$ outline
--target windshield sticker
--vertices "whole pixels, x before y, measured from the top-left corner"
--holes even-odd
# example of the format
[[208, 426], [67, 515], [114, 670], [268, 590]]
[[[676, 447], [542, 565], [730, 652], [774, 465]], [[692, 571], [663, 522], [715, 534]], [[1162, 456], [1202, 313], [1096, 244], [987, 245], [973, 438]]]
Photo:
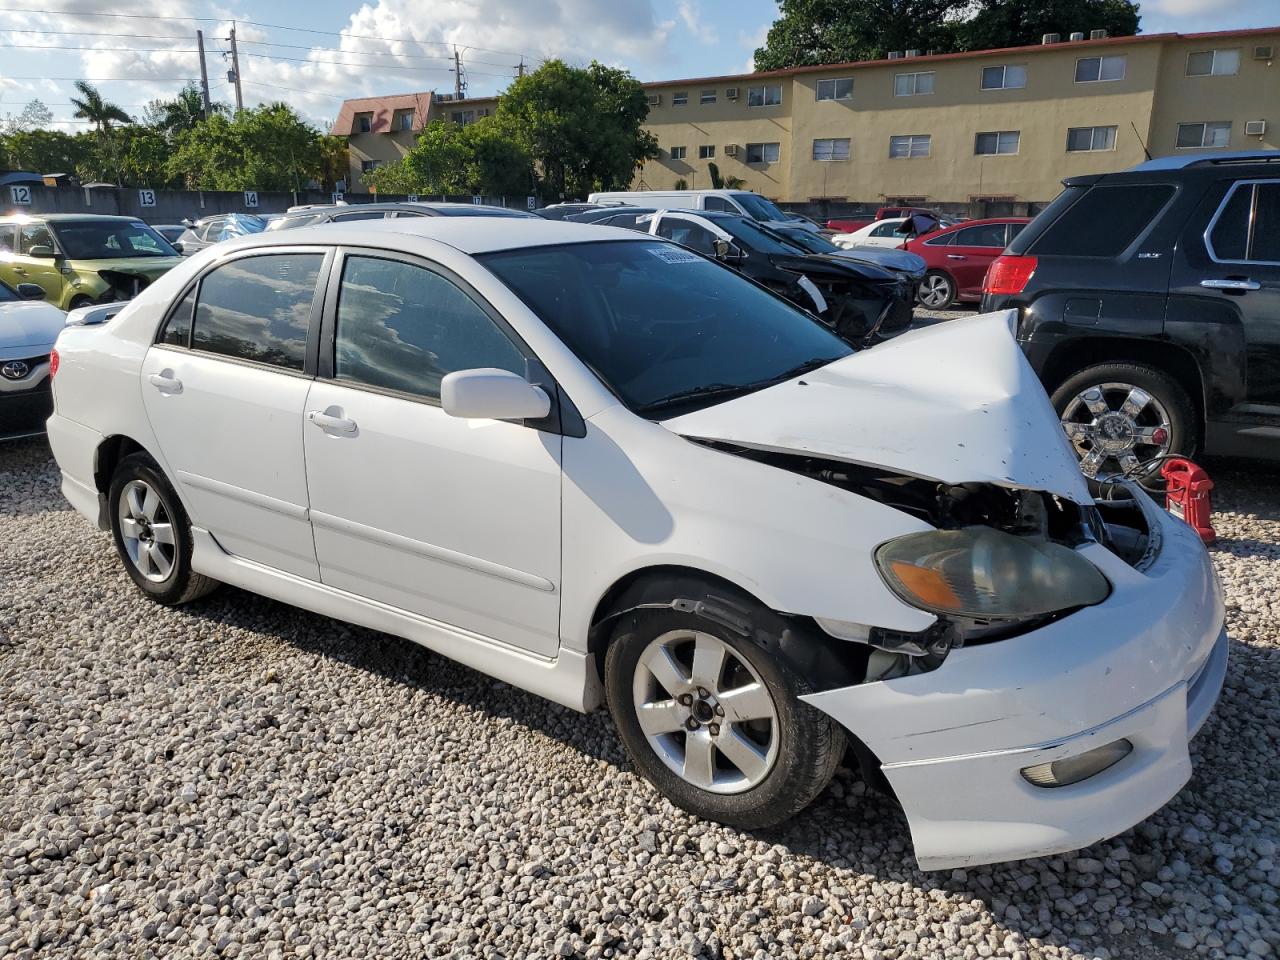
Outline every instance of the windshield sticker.
[[702, 258], [696, 254], [673, 246], [664, 246], [662, 247], [649, 248], [650, 253], [667, 263], [674, 264], [699, 262]]

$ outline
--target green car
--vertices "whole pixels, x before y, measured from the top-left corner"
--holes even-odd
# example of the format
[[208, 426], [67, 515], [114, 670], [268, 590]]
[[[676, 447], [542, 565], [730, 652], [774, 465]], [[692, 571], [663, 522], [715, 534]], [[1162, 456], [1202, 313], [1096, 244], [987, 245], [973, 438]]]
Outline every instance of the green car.
[[45, 290], [47, 301], [65, 311], [98, 303], [128, 300], [183, 259], [162, 236], [138, 218], [73, 214], [0, 216], [0, 280], [15, 288], [21, 283], [35, 283]]

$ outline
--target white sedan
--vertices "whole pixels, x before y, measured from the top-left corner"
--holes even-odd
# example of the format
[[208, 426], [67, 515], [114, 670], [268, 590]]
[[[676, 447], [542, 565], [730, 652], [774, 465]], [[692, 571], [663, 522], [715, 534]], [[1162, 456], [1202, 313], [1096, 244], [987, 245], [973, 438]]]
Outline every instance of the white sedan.
[[838, 246], [848, 249], [863, 247], [900, 248], [910, 237], [906, 234], [898, 231], [907, 218], [888, 218], [873, 223], [849, 233], [836, 233], [829, 238]]
[[45, 291], [37, 284], [24, 283], [12, 288], [0, 281], [0, 440], [40, 434], [44, 432], [44, 424], [52, 409], [52, 399], [49, 381], [51, 352], [55, 341], [65, 322], [65, 313], [44, 301]]
[[1012, 314], [989, 314], [917, 332], [858, 354], [798, 308], [709, 259], [636, 231], [548, 221], [430, 218], [270, 232], [217, 245], [168, 273], [109, 319], [89, 308], [59, 336], [50, 439], [69, 501], [113, 538], [124, 568], [143, 595], [166, 605], [191, 601], [223, 582], [415, 641], [512, 684], [585, 712], [606, 702], [635, 767], [680, 807], [745, 829], [780, 823], [822, 791], [848, 746], [874, 776], [884, 775], [907, 815], [920, 865], [933, 868], [1054, 854], [1121, 832], [1165, 804], [1191, 776], [1188, 742], [1210, 713], [1224, 678], [1227, 650], [1221, 590], [1200, 538], [1131, 484], [1116, 482], [1104, 503], [1093, 500], [1051, 406], [1011, 335]]

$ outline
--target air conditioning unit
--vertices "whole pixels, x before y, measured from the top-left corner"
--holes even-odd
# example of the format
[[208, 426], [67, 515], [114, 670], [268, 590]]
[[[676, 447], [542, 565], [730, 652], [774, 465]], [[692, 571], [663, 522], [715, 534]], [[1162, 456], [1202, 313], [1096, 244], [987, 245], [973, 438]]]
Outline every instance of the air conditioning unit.
[[1058, 33], [1047, 33], [1042, 36], [1042, 45], [1049, 45], [1059, 43], [1061, 40], [1061, 35]]
[[725, 92], [726, 99], [731, 100], [735, 100], [739, 98], [739, 88], [735, 87], [728, 87]]
[[1076, 42], [1083, 41], [1085, 37], [1084, 33], [1080, 31], [1070, 32], [1069, 39], [1072, 42]]
[[1090, 40], [1098, 40], [1107, 38], [1109, 32], [1105, 29], [1095, 29], [1090, 31]]
[[736, 157], [739, 152], [739, 146], [736, 144], [728, 144], [723, 147], [725, 156], [730, 157]]
[[1265, 46], [1254, 46], [1252, 57], [1256, 60], [1264, 60], [1269, 61], [1274, 59], [1274, 48], [1269, 45]]
[[445, 102], [455, 100], [455, 95], [450, 93], [439, 93], [437, 94], [432, 94], [435, 100]]
[[921, 55], [921, 51], [917, 49], [912, 49], [905, 51], [905, 56], [908, 58], [917, 57]]
[[657, 106], [662, 104], [662, 94], [650, 94], [647, 98], [647, 102], [649, 106]]
[[890, 51], [887, 55], [887, 59], [891, 60], [902, 59], [903, 57], [903, 51]]
[[1251, 121], [1246, 121], [1244, 131], [1246, 136], [1255, 136], [1260, 138], [1264, 136], [1266, 132], [1266, 120], [1253, 120]]

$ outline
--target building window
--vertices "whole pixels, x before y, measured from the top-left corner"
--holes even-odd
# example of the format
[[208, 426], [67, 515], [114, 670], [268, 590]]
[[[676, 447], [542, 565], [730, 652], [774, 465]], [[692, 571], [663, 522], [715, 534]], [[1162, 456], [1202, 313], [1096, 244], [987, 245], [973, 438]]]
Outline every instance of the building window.
[[673, 146], [670, 150], [670, 158], [673, 160], [686, 160], [687, 146]]
[[412, 130], [413, 120], [413, 111], [400, 111], [395, 116], [393, 126], [395, 130], [403, 132]]
[[717, 89], [705, 89], [701, 91], [699, 100], [700, 104], [713, 104], [717, 102]]
[[853, 78], [838, 78], [836, 79], [825, 79], [817, 81], [816, 94], [816, 100], [822, 101], [851, 99], [853, 90]]
[[713, 159], [715, 156], [715, 145], [701, 145], [699, 148], [699, 159]]
[[930, 156], [931, 146], [931, 135], [903, 135], [890, 137], [889, 158], [923, 158]]
[[1013, 155], [1019, 153], [1020, 131], [979, 132], [975, 139], [975, 155]]
[[900, 73], [895, 76], [894, 89], [895, 96], [930, 95], [934, 93], [934, 86], [935, 72], [919, 72], [917, 73]]
[[1230, 141], [1231, 123], [1227, 121], [1214, 121], [1216, 122], [1179, 123], [1177, 131], [1176, 147], [1180, 149], [1193, 148], [1215, 148], [1228, 146]]
[[780, 155], [780, 144], [776, 142], [770, 143], [746, 143], [746, 163], [751, 164], [765, 164], [778, 162]]
[[1026, 84], [1026, 68], [1022, 65], [997, 65], [983, 68], [981, 78], [981, 90], [1025, 88]]
[[1084, 58], [1078, 59], [1076, 63], [1075, 78], [1076, 83], [1122, 80], [1125, 76], [1126, 68], [1126, 57], [1121, 55]]
[[688, 94], [687, 90], [682, 92], [675, 92], [672, 96], [672, 106], [683, 106], [688, 104]]
[[812, 159], [816, 161], [844, 161], [850, 158], [850, 138], [825, 138], [813, 140]]
[[376, 161], [374, 160], [365, 159], [361, 161], [361, 173], [367, 173], [373, 171], [376, 167]]
[[1185, 74], [1189, 77], [1235, 75], [1239, 71], [1240, 49], [1221, 49], [1188, 53]]
[[367, 133], [371, 132], [373, 115], [370, 113], [364, 113], [356, 115], [356, 124], [357, 132], [362, 133]]
[[1110, 151], [1115, 149], [1117, 126], [1096, 126], [1092, 127], [1069, 128], [1066, 148], [1068, 152]]
[[748, 92], [748, 107], [755, 107], [782, 104], [782, 85], [765, 85], [767, 86], [749, 87]]

